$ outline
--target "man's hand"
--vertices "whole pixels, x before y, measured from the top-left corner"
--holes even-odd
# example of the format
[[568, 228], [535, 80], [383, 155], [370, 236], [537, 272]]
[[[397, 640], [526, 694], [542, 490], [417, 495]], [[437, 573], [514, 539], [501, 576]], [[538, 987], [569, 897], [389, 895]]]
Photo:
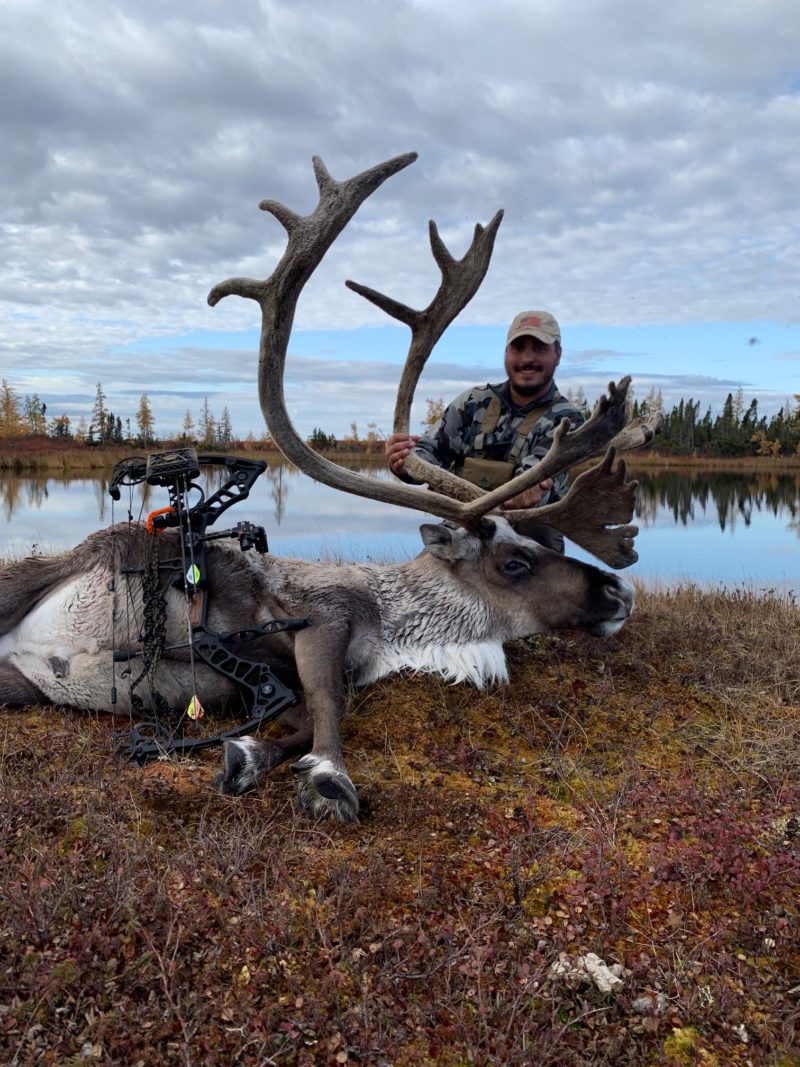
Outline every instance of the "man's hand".
[[551, 489], [553, 485], [553, 479], [546, 479], [506, 501], [502, 506], [507, 509], [520, 509], [532, 507], [538, 505]]
[[405, 458], [409, 455], [414, 446], [419, 439], [419, 435], [411, 435], [395, 433], [388, 437], [385, 443], [385, 452], [390, 470], [395, 474], [400, 474], [404, 467]]

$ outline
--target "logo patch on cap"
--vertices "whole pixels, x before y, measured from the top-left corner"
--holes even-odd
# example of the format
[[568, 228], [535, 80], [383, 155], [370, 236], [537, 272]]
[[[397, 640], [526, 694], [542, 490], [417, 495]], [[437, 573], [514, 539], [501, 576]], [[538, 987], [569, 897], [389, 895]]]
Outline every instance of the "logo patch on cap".
[[549, 312], [537, 310], [526, 310], [518, 313], [513, 319], [507, 335], [507, 345], [527, 333], [532, 335], [545, 343], [552, 343], [560, 338], [560, 331], [557, 321]]

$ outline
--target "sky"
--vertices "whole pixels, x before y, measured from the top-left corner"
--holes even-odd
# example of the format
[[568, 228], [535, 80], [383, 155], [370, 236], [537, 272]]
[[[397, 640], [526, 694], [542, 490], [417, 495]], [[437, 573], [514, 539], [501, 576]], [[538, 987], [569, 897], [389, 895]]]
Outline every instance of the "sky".
[[800, 10], [796, 0], [481, 0], [175, 0], [159, 2], [0, 0], [0, 161], [3, 282], [0, 288], [0, 372], [21, 396], [38, 394], [50, 415], [89, 416], [100, 381], [112, 412], [133, 421], [142, 393], [148, 394], [159, 434], [178, 432], [188, 409], [197, 420], [205, 398], [216, 416], [227, 406], [236, 435], [265, 430], [257, 398], [258, 306], [235, 296], [209, 308], [207, 291], [232, 275], [267, 279], [284, 253], [285, 231], [258, 203], [267, 197], [308, 215], [318, 200], [310, 158], [317, 154], [340, 181], [392, 156], [415, 150], [420, 158], [367, 199], [306, 286], [298, 306], [286, 367], [286, 404], [299, 432], [391, 431], [394, 395], [410, 337], [407, 330], [343, 285], [349, 277], [419, 309], [430, 303], [441, 280], [428, 243], [428, 219], [434, 219], [452, 255], [464, 255], [476, 224], [505, 209], [486, 281], [434, 350], [417, 389], [411, 430], [419, 430], [429, 398], [449, 400], [470, 385], [501, 381], [506, 329], [518, 310], [547, 309], [561, 321], [564, 353], [557, 384], [595, 399], [608, 381], [630, 373], [637, 398], [660, 389], [667, 406], [690, 396], [716, 411], [739, 388], [770, 414], [800, 390]]

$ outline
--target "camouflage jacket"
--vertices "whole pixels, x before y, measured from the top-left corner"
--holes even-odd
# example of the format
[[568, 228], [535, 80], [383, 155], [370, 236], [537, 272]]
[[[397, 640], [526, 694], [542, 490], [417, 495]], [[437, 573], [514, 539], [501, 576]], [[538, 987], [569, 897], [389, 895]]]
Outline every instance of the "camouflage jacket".
[[[422, 459], [460, 474], [466, 457], [475, 456], [507, 462], [514, 460], [514, 474], [518, 474], [544, 457], [551, 445], [554, 429], [563, 418], [568, 417], [574, 429], [585, 421], [579, 409], [559, 393], [554, 382], [544, 396], [523, 407], [516, 406], [511, 399], [507, 382], [469, 389], [457, 397], [446, 409], [441, 419], [420, 438], [414, 450]], [[556, 477], [553, 488], [541, 503], [555, 502], [566, 492], [568, 473]], [[526, 436], [518, 441], [519, 429], [526, 417], [535, 409], [541, 412]], [[482, 432], [482, 422], [490, 406], [496, 417], [496, 424], [491, 432]]]

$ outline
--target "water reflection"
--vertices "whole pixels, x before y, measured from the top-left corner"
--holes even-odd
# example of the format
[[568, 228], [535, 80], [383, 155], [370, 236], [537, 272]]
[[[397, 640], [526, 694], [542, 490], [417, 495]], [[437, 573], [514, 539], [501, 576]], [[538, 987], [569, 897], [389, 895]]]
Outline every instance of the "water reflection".
[[786, 472], [745, 473], [710, 470], [699, 472], [679, 472], [637, 473], [639, 488], [636, 520], [640, 526], [648, 526], [662, 520], [665, 512], [671, 515], [674, 523], [686, 526], [701, 519], [716, 518], [721, 531], [734, 531], [739, 521], [749, 527], [755, 513], [769, 512], [775, 519], [788, 519], [788, 527], [800, 534], [800, 475]]
[[284, 465], [280, 464], [276, 467], [271, 467], [264, 473], [270, 487], [269, 493], [274, 505], [274, 518], [277, 525], [282, 525], [284, 517], [285, 509], [289, 494], [289, 478], [284, 478]]
[[48, 483], [52, 480], [46, 477], [34, 477], [23, 479], [9, 470], [0, 470], [0, 503], [4, 520], [9, 523], [16, 509], [22, 506], [36, 509], [41, 508], [45, 505], [48, 497]]
[[[685, 526], [714, 517], [722, 531], [734, 530], [739, 522], [749, 526], [755, 512], [766, 512], [784, 521], [800, 535], [800, 473], [782, 472], [747, 473], [713, 470], [683, 472], [669, 471], [636, 472], [639, 487], [636, 520], [641, 527], [650, 526], [670, 515], [674, 523]], [[90, 489], [96, 505], [94, 515], [99, 526], [110, 521], [109, 477], [79, 478], [37, 474], [21, 476], [7, 470], [0, 470], [0, 504], [4, 521], [9, 524], [17, 511], [46, 510], [53, 491], [70, 489], [79, 495]], [[289, 498], [295, 486], [302, 490], [295, 506], [303, 512], [313, 507], [313, 501], [301, 497], [310, 490], [309, 480], [292, 466], [281, 463], [269, 466], [257, 486], [266, 488], [273, 505], [271, 521], [279, 527], [284, 523]], [[149, 509], [155, 494], [152, 486], [142, 483], [131, 487], [123, 487], [122, 503], [135, 519]], [[206, 497], [218, 490], [227, 478], [224, 466], [205, 467], [199, 482]], [[351, 465], [346, 468], [380, 480], [389, 480], [388, 472], [381, 467], [361, 468]], [[352, 505], [357, 498], [345, 497]]]
[[[706, 581], [753, 581], [800, 590], [800, 472], [652, 471], [636, 473], [640, 486], [636, 522], [642, 530], [636, 544], [641, 560], [628, 572], [635, 576]], [[239, 505], [230, 520], [223, 517], [217, 525], [224, 528], [242, 517], [266, 527], [272, 552], [314, 559], [333, 555], [362, 560], [408, 559], [421, 549], [418, 527], [426, 517], [412, 510], [366, 500], [314, 483], [290, 465], [273, 463], [257, 481], [247, 501]], [[61, 476], [20, 476], [0, 470], [0, 556], [25, 554], [34, 545], [47, 552], [72, 546], [98, 527], [130, 517], [137, 519], [167, 503], [166, 490], [143, 485], [123, 488], [121, 500], [113, 506], [108, 493], [109, 477], [71, 479]], [[201, 487], [207, 497], [217, 490], [226, 478], [226, 468], [217, 465], [204, 468]], [[380, 481], [391, 477], [383, 466], [362, 468], [350, 467]]]

